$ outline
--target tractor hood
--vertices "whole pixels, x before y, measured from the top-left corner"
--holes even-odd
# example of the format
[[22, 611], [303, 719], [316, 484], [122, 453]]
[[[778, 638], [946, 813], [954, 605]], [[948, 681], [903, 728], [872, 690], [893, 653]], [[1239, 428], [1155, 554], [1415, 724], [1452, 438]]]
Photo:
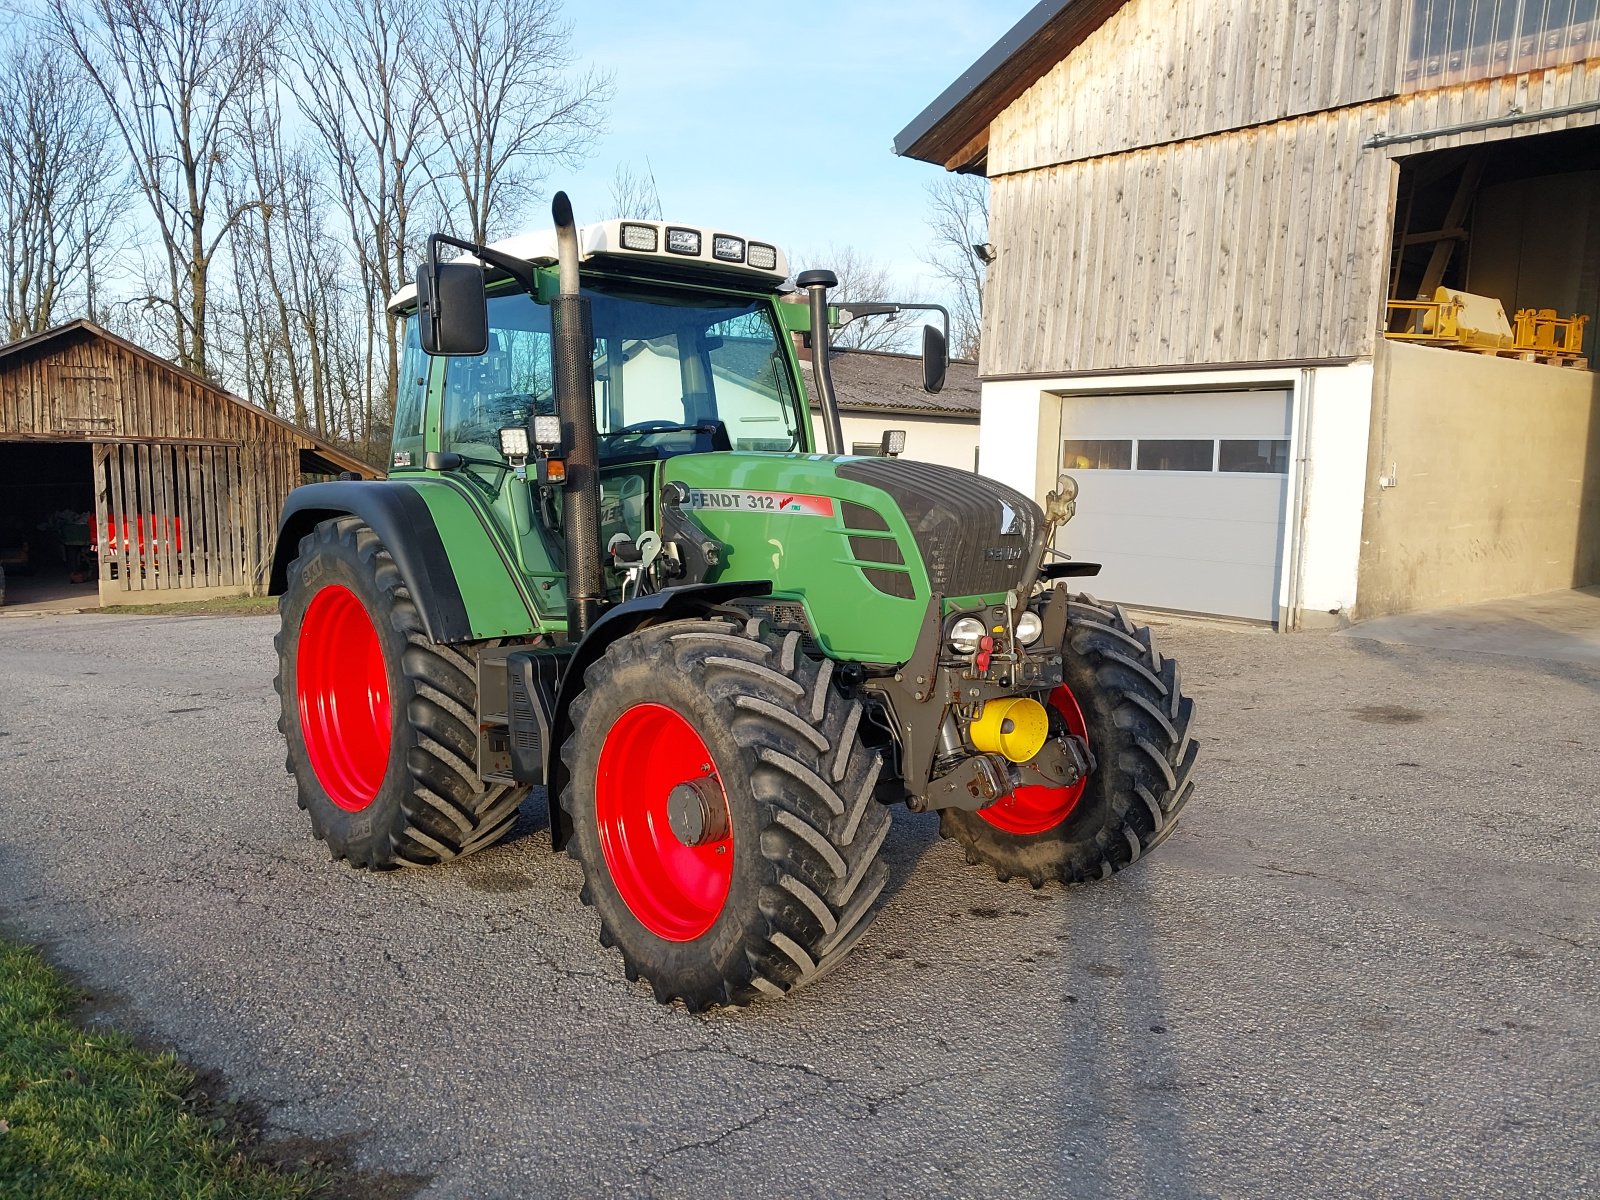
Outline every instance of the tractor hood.
[[993, 480], [954, 469], [900, 459], [730, 453], [675, 456], [663, 465], [663, 482], [682, 484], [680, 509], [722, 547], [722, 565], [714, 580], [771, 579], [775, 598], [801, 604], [819, 646], [833, 657], [875, 663], [900, 663], [909, 658], [930, 599], [997, 598], [1020, 583], [1044, 521], [1033, 500]]

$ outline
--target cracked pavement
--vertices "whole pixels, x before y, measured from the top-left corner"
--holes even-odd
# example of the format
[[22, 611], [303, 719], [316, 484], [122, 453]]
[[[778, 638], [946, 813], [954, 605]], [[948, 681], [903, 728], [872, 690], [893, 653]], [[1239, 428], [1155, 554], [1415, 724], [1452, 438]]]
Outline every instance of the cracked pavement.
[[270, 1137], [340, 1139], [361, 1168], [424, 1177], [426, 1197], [563, 1196], [1403, 1196], [1584, 1195], [1600, 1188], [1600, 821], [1592, 799], [1600, 787], [1600, 671], [1573, 665], [1184, 623], [1157, 626], [1197, 701], [1203, 749], [1196, 794], [1176, 834], [1146, 862], [1102, 885], [1037, 893], [969, 868], [930, 818], [898, 813], [884, 853], [893, 873], [881, 916], [853, 956], [790, 1001], [698, 1017], [658, 1006], [599, 942], [572, 861], [551, 855], [540, 802], [529, 803], [514, 839], [455, 867], [374, 877], [332, 863], [296, 807], [275, 725], [273, 618], [86, 616], [0, 619], [0, 918], [95, 990], [98, 1014], [225, 1076], [232, 1095], [262, 1109]]

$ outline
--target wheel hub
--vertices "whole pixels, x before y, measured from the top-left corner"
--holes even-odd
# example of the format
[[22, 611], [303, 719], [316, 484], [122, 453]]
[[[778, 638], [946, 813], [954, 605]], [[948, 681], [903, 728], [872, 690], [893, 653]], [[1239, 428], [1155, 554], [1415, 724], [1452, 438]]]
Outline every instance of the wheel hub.
[[721, 840], [729, 836], [727, 806], [720, 787], [711, 777], [701, 777], [674, 786], [667, 795], [668, 823], [674, 835], [685, 847], [694, 847]]

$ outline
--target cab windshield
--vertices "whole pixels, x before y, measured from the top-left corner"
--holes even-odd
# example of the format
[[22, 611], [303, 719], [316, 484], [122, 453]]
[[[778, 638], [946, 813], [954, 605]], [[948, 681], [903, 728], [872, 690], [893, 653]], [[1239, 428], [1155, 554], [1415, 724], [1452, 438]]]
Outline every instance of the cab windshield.
[[[800, 449], [799, 405], [769, 308], [760, 302], [599, 283], [584, 289], [592, 302], [596, 418], [601, 461], [638, 460], [712, 449], [786, 452]], [[498, 429], [554, 411], [549, 307], [518, 290], [489, 296], [489, 350], [483, 356], [450, 358], [445, 371], [441, 436], [443, 447], [473, 459], [499, 460]]]

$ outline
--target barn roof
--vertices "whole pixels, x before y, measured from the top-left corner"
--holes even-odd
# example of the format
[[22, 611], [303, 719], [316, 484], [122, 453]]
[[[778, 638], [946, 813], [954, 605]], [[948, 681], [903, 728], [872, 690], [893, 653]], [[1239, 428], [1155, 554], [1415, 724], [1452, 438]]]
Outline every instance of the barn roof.
[[[950, 361], [944, 387], [937, 395], [923, 392], [920, 356], [893, 352], [836, 349], [829, 360], [838, 406], [842, 412], [884, 413], [975, 422], [980, 418], [980, 387], [977, 364], [966, 360]], [[806, 377], [813, 408], [817, 408], [814, 386], [810, 384], [812, 364], [804, 359], [800, 364]]]
[[196, 384], [223, 401], [240, 406], [254, 416], [282, 427], [307, 444], [302, 453], [303, 458], [320, 459], [321, 463], [313, 463], [305, 469], [331, 474], [350, 470], [370, 479], [381, 472], [295, 424], [219, 387], [213, 382], [175, 363], [105, 329], [92, 321], [80, 318], [0, 346], [0, 370], [4, 369], [8, 359], [29, 351], [47, 353], [56, 346], [78, 338], [96, 338], [110, 342], [137, 356]]
[[1123, 0], [1041, 0], [983, 55], [903, 129], [894, 140], [893, 153], [942, 166], [949, 170], [983, 174], [986, 166], [989, 127], [992, 121], [1127, 1]]

